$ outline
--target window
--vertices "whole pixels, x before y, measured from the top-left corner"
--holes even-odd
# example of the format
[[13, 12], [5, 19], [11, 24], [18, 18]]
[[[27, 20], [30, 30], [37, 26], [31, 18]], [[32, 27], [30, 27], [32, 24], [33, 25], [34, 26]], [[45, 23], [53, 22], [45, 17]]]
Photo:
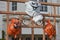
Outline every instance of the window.
[[26, 40], [31, 40], [31, 38], [29, 37], [27, 37]]
[[[31, 37], [26, 37], [26, 40], [31, 40]], [[35, 40], [36, 40], [35, 36], [34, 39]]]
[[42, 37], [38, 37], [38, 40], [42, 40]]
[[34, 37], [34, 40], [36, 40], [36, 37]]
[[[48, 12], [47, 11], [47, 6], [45, 5], [41, 5], [41, 10], [40, 11]], [[41, 2], [47, 2], [47, 0], [38, 0]]]
[[[38, 37], [38, 40], [43, 40], [43, 37]], [[45, 39], [46, 40], [48, 40], [47, 36]]]
[[47, 12], [47, 6], [45, 5], [41, 5], [41, 10], [39, 11]]
[[[41, 7], [40, 11], [45, 12], [47, 12], [47, 6], [45, 5], [41, 5]], [[47, 2], [47, 0], [38, 0], [41, 2]], [[34, 1], [38, 1], [36, 0], [31, 0]]]
[[12, 11], [16, 11], [17, 9], [17, 2], [12, 2]]

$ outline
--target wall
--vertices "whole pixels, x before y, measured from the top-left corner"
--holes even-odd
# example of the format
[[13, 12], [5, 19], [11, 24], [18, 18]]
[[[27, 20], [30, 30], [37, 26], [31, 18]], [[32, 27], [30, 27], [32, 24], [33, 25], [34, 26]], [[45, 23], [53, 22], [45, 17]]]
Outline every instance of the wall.
[[2, 19], [2, 15], [0, 13], [0, 40], [2, 37], [2, 29], [3, 25], [2, 27], [3, 22]]
[[56, 32], [56, 40], [60, 40], [60, 22], [57, 23]]
[[0, 11], [7, 11], [7, 6], [6, 2], [4, 2], [0, 1]]

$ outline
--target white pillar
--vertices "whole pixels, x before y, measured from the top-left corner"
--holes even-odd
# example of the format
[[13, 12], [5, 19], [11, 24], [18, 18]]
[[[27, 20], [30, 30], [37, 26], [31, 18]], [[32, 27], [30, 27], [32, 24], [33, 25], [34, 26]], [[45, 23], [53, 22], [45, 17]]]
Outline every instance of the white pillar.
[[0, 13], [0, 40], [2, 37], [2, 24], [3, 20], [2, 19], [2, 15]]

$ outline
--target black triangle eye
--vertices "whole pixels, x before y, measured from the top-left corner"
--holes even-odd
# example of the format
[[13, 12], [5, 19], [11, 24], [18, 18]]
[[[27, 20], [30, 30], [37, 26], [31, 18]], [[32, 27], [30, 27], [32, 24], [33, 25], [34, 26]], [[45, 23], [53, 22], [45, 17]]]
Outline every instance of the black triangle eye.
[[32, 5], [38, 5], [38, 3], [33, 3], [32, 1]]
[[33, 6], [34, 5], [36, 4], [32, 2]]

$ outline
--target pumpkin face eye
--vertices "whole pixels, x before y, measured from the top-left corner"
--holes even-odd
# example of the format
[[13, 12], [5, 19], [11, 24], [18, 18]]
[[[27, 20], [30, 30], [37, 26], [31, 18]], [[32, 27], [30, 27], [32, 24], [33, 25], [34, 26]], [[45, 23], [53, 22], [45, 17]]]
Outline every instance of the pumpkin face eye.
[[32, 6], [35, 5], [33, 6], [38, 6], [38, 3], [36, 3], [32, 2]]
[[34, 5], [36, 4], [32, 2], [33, 6]]
[[14, 22], [14, 24], [18, 25], [20, 23], [18, 22]]

